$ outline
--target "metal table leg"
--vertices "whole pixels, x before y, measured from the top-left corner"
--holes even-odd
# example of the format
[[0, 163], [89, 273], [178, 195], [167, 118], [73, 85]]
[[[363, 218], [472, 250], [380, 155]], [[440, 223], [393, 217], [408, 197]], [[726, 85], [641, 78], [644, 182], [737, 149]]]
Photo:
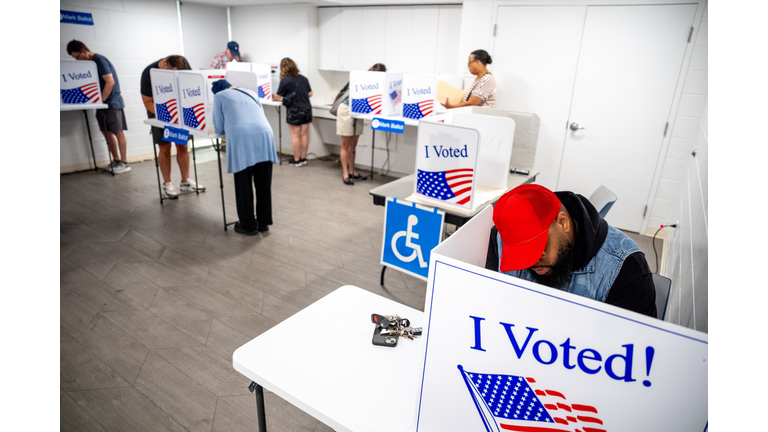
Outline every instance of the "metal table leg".
[[279, 140], [279, 165], [282, 165], [283, 158], [282, 151], [282, 141], [281, 120], [281, 106], [277, 106], [278, 118]]
[[227, 225], [225, 209], [225, 203], [223, 187], [223, 179], [220, 153], [221, 147], [218, 139], [216, 139], [215, 144], [215, 148], [217, 153], [220, 184], [221, 197], [222, 201], [222, 210], [223, 214], [224, 226], [225, 231], [227, 231]]
[[252, 381], [249, 387], [249, 391], [255, 393], [257, 403], [258, 423], [259, 428], [259, 432], [267, 432], [266, 425], [265, 412], [263, 391], [263, 387]]
[[156, 150], [156, 145], [153, 141], [153, 150], [157, 176], [158, 186], [158, 190], [160, 198], [161, 205], [163, 204], [162, 187], [160, 177], [158, 158], [157, 149]]
[[371, 157], [371, 169], [370, 178], [373, 179], [374, 173], [374, 160], [375, 140], [375, 130], [372, 129], [372, 136]]
[[87, 110], [83, 110], [84, 115], [85, 117], [85, 121], [87, 129], [87, 133], [88, 133], [91, 150], [94, 163], [94, 171], [98, 171], [97, 163], [95, 158], [95, 154], [92, 141], [92, 137], [89, 125], [89, 123], [87, 115]]
[[194, 139], [194, 135], [190, 134], [192, 145], [192, 150], [193, 162], [195, 177], [195, 189], [196, 195], [199, 195], [199, 190], [197, 186], [198, 184], [198, 179], [196, 166], [195, 147]]
[[382, 266], [382, 269], [380, 279], [380, 285], [383, 286], [384, 284], [384, 279], [385, 271], [387, 267], [386, 266]]

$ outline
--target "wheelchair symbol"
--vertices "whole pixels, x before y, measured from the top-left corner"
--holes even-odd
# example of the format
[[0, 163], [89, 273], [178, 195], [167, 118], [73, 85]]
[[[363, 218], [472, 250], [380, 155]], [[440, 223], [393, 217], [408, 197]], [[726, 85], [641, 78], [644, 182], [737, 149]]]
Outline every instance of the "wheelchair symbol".
[[[424, 268], [429, 265], [424, 260], [421, 248], [418, 244], [414, 244], [412, 240], [420, 238], [418, 234], [412, 231], [413, 227], [418, 223], [418, 219], [416, 215], [408, 215], [407, 231], [399, 231], [392, 237], [391, 244], [393, 252], [400, 260], [407, 263], [412, 261], [418, 257], [419, 261], [420, 267]], [[396, 243], [399, 238], [405, 236], [405, 246], [412, 249], [411, 255], [406, 256], [403, 255], [398, 251]]]

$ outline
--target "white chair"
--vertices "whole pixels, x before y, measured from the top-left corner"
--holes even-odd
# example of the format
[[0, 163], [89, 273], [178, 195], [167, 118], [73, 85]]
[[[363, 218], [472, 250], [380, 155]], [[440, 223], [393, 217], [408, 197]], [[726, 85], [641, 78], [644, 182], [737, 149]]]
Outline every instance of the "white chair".
[[605, 218], [608, 212], [616, 201], [617, 200], [617, 196], [602, 184], [590, 195], [589, 200], [592, 205], [597, 209], [601, 218]]
[[657, 319], [664, 320], [671, 287], [671, 279], [668, 278], [655, 273], [653, 273], [653, 279], [655, 287], [656, 296]]

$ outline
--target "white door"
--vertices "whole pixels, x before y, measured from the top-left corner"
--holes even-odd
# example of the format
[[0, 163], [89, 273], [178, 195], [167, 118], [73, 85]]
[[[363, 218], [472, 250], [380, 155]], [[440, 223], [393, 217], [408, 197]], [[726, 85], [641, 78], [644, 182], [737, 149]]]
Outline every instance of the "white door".
[[584, 128], [575, 131], [567, 128], [557, 189], [573, 191], [588, 196], [602, 183], [619, 197], [606, 219], [612, 225], [618, 228], [639, 232], [652, 183], [673, 98], [697, 5], [688, 5], [612, 6], [589, 6], [587, 10], [568, 124]]

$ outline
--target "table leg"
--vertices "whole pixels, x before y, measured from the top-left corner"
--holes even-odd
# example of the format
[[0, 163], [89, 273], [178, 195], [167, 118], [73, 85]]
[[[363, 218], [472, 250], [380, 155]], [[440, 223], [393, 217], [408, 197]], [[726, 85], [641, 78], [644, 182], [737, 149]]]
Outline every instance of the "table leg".
[[382, 266], [382, 269], [380, 279], [380, 285], [383, 286], [384, 284], [384, 279], [385, 271], [387, 267], [386, 266]]
[[267, 432], [266, 425], [265, 412], [263, 391], [263, 387], [252, 381], [249, 387], [249, 391], [255, 393], [257, 404], [258, 422], [259, 428], [259, 432]]
[[94, 171], [98, 171], [97, 163], [95, 158], [95, 154], [92, 141], [92, 137], [89, 125], [89, 123], [87, 115], [87, 110], [83, 110], [84, 115], [85, 117], [85, 121], [87, 129], [87, 133], [88, 133], [91, 150], [94, 163]]
[[223, 187], [223, 179], [221, 163], [220, 150], [221, 147], [218, 139], [216, 139], [216, 143], [215, 148], [217, 153], [218, 163], [219, 176], [220, 180], [220, 185], [222, 204], [222, 210], [223, 214], [224, 226], [225, 231], [227, 231], [227, 226], [225, 208], [225, 203]]
[[158, 186], [158, 190], [160, 198], [161, 205], [163, 204], [162, 187], [160, 177], [158, 158], [156, 146], [156, 145], [153, 141], [153, 150], [157, 176]]
[[372, 133], [371, 160], [371, 171], [370, 178], [373, 179], [374, 175], [374, 160], [375, 140], [375, 130], [372, 129]]
[[282, 141], [281, 120], [281, 106], [277, 106], [278, 117], [279, 139], [279, 165], [282, 165], [283, 158], [282, 151]]
[[195, 185], [196, 183], [195, 191], [197, 195], [199, 195], [199, 191], [197, 187], [198, 183], [198, 179], [196, 166], [195, 147], [194, 141], [194, 137], [195, 136], [190, 133], [192, 145], [193, 166], [194, 167], [195, 179]]

